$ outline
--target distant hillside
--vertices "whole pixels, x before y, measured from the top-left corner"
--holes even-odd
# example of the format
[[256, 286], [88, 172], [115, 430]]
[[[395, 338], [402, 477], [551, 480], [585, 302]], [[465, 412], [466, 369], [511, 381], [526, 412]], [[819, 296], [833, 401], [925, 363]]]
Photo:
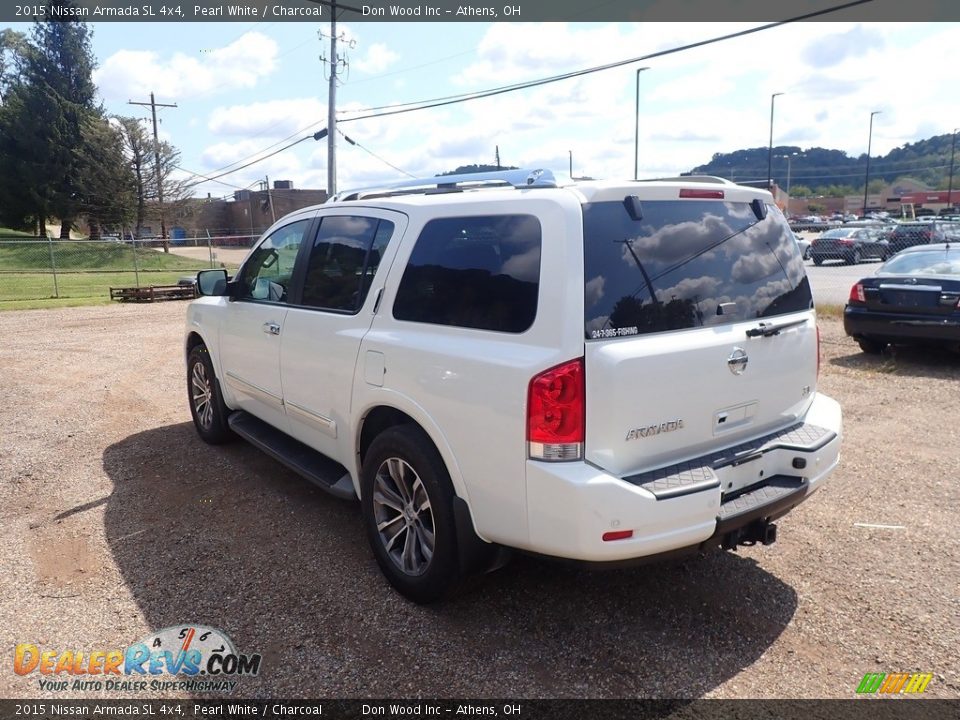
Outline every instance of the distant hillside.
[[[817, 194], [834, 194], [825, 192], [828, 188], [846, 188], [862, 192], [866, 160], [866, 153], [854, 158], [842, 151], [816, 147], [804, 149], [796, 146], [773, 146], [772, 176], [783, 188], [787, 182], [787, 160], [780, 156], [799, 153], [791, 159], [790, 178], [793, 193], [807, 187]], [[935, 189], [947, 189], [951, 148], [951, 135], [947, 134], [907, 144], [893, 150], [884, 156], [871, 156], [870, 175], [871, 187], [877, 180], [887, 184], [906, 177], [923, 182]], [[761, 147], [715, 154], [709, 163], [693, 168], [692, 173], [717, 175], [738, 181], [765, 180], [767, 173], [768, 147]], [[960, 184], [960, 165], [955, 168], [954, 185]]]

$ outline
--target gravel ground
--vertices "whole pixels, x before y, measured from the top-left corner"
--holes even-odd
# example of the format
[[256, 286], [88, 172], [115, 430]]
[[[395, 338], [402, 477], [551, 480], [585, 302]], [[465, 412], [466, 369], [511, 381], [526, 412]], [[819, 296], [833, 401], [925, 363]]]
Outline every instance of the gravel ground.
[[[865, 672], [933, 672], [928, 696], [960, 697], [960, 543], [956, 526], [960, 502], [960, 357], [931, 351], [900, 351], [879, 358], [862, 355], [836, 319], [824, 319], [821, 389], [843, 403], [846, 427], [842, 466], [823, 490], [781, 522], [778, 544], [623, 571], [587, 572], [521, 556], [446, 603], [423, 609], [390, 591], [368, 551], [356, 506], [327, 496], [243, 442], [212, 449], [198, 440], [188, 420], [181, 349], [183, 303], [1, 313], [3, 405], [0, 409], [0, 553], [4, 591], [0, 596], [0, 647], [29, 642], [55, 650], [122, 648], [163, 627], [197, 622], [223, 629], [242, 652], [264, 654], [260, 676], [239, 682], [235, 697], [791, 697], [850, 697]], [[14, 676], [8, 655], [0, 681], [0, 697], [52, 696], [38, 688], [37, 676]], [[70, 691], [57, 697], [104, 697], [111, 693]], [[856, 523], [898, 526], [893, 529], [859, 527]]]

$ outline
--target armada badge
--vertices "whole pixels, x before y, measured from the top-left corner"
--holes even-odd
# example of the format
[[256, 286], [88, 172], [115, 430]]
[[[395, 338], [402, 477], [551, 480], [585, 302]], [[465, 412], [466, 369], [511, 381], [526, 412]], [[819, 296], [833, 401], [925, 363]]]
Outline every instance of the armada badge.
[[678, 419], [648, 426], [636, 428], [629, 430], [624, 441], [627, 441], [654, 436], [683, 429], [685, 422], [681, 419]]

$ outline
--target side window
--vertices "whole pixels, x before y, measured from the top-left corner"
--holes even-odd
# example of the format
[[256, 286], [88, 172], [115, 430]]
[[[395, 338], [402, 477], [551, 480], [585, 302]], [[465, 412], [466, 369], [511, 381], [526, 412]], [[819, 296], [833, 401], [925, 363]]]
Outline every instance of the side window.
[[323, 218], [320, 229], [310, 254], [303, 290], [302, 304], [307, 306], [354, 313], [362, 307], [383, 253], [394, 231], [394, 223], [376, 218], [356, 216], [328, 216]]
[[238, 279], [239, 288], [238, 299], [243, 299], [282, 303], [288, 301], [287, 294], [290, 286], [294, 265], [304, 235], [312, 220], [304, 219], [279, 228], [261, 242], [245, 263]]
[[521, 334], [532, 325], [536, 316], [539, 286], [541, 246], [541, 227], [537, 218], [528, 214], [435, 219], [427, 223], [417, 240], [400, 283], [393, 309], [394, 319], [408, 321]]

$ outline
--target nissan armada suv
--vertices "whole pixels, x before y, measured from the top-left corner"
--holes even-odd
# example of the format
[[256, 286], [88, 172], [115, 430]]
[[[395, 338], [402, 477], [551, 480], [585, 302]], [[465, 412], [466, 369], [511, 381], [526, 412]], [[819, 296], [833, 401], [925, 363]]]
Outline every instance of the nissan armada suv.
[[686, 177], [652, 181], [556, 183], [549, 172], [526, 170], [435, 178], [342, 194], [322, 205], [296, 211], [273, 225], [256, 244], [233, 279], [223, 270], [202, 271], [197, 278], [201, 297], [188, 307], [185, 344], [189, 403], [198, 434], [210, 444], [239, 435], [338, 497], [359, 500], [372, 552], [391, 585], [415, 602], [433, 602], [468, 574], [500, 564], [505, 548], [599, 564], [776, 540], [776, 520], [816, 491], [839, 463], [842, 412], [836, 402], [818, 392], [819, 337], [808, 278], [790, 228], [767, 192], [712, 177]]

